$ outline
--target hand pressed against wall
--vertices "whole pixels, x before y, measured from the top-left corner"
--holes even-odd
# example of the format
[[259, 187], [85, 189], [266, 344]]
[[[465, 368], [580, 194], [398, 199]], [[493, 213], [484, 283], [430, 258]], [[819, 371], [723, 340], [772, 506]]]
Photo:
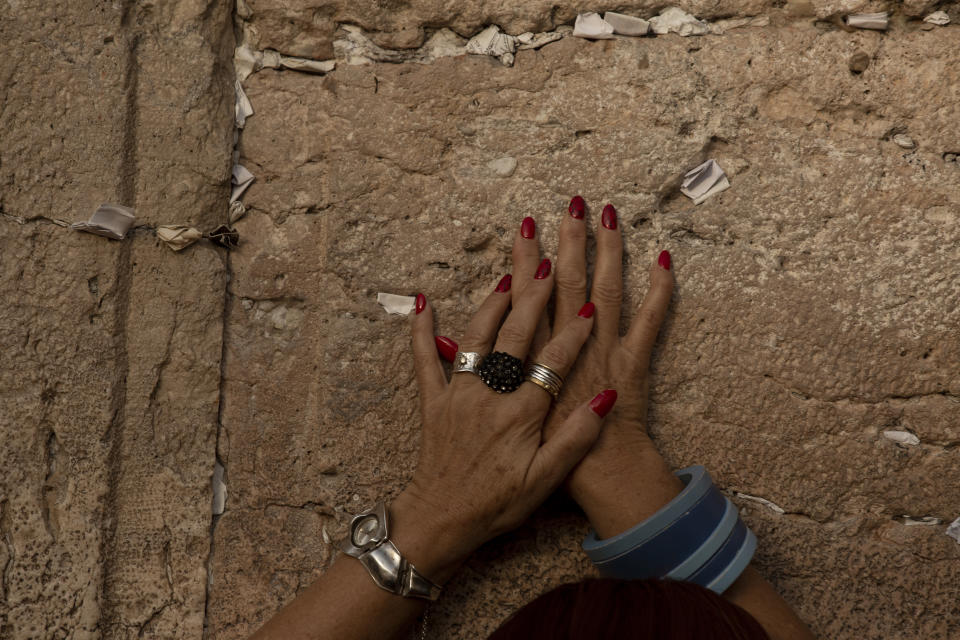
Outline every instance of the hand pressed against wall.
[[[623, 465], [635, 460], [629, 453], [646, 451], [653, 446], [647, 434], [646, 421], [650, 357], [659, 330], [667, 311], [674, 284], [669, 253], [664, 250], [650, 269], [650, 288], [624, 336], [620, 334], [622, 290], [622, 239], [615, 208], [608, 204], [603, 209], [596, 231], [597, 256], [589, 299], [596, 307], [594, 328], [566, 382], [558, 404], [548, 419], [544, 433], [549, 434], [558, 427], [575, 406], [589, 398], [590, 389], [610, 387], [618, 390], [617, 403], [595, 445], [571, 474], [567, 484], [575, 498], [600, 475], [618, 475]], [[578, 196], [573, 199], [560, 227], [556, 272], [555, 313], [552, 330], [553, 336], [562, 333], [588, 298], [586, 254], [587, 223], [585, 201]], [[514, 265], [529, 270], [539, 256], [536, 238], [519, 237], [513, 248]], [[514, 293], [515, 302], [521, 300], [528, 294], [523, 286]]]

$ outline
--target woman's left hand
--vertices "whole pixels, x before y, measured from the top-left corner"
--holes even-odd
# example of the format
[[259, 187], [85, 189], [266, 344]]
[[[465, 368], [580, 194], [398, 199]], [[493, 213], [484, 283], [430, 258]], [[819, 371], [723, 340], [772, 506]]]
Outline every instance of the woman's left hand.
[[[488, 387], [476, 374], [458, 373], [448, 383], [434, 343], [432, 308], [424, 298], [418, 297], [417, 313], [413, 319], [413, 343], [423, 422], [420, 456], [412, 481], [393, 505], [393, 512], [413, 511], [434, 522], [433, 531], [443, 532], [442, 547], [448, 549], [448, 557], [462, 560], [480, 544], [521, 524], [544, 499], [548, 497], [592, 446], [600, 432], [602, 418], [612, 407], [617, 392], [597, 390], [597, 398], [574, 409], [562, 424], [544, 440], [543, 425], [552, 400], [548, 392], [533, 383], [525, 382], [514, 392], [499, 394]], [[506, 352], [522, 361], [526, 359], [540, 318], [553, 287], [550, 261], [544, 259], [537, 268], [515, 274], [514, 281], [523, 280], [524, 294], [507, 313], [511, 302], [509, 278], [505, 278], [475, 314], [460, 344], [460, 351], [487, 354], [493, 351]], [[566, 376], [593, 327], [593, 305], [588, 304], [572, 317], [532, 360]]]

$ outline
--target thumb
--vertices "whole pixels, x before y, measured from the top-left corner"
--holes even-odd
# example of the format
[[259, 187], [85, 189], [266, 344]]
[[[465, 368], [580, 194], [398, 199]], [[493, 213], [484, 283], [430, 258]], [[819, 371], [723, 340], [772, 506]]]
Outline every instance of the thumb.
[[595, 396], [589, 403], [585, 403], [576, 408], [550, 437], [547, 441], [543, 443], [532, 460], [529, 476], [532, 485], [531, 489], [545, 498], [563, 481], [572, 469], [589, 451], [599, 436], [604, 418], [612, 409], [617, 399], [617, 392], [612, 389], [606, 389]]

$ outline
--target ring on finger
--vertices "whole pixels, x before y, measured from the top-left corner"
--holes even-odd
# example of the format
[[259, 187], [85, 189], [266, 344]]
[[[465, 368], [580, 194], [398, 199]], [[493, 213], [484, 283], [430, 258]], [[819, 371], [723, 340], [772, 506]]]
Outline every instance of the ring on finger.
[[547, 391], [556, 400], [562, 388], [563, 382], [563, 378], [555, 371], [548, 366], [537, 363], [533, 363], [527, 373], [526, 380], [533, 383]]
[[478, 374], [483, 382], [489, 387], [498, 393], [509, 393], [514, 391], [524, 382], [523, 361], [505, 352], [495, 351], [483, 359], [482, 363], [478, 370]]
[[452, 373], [456, 373], [465, 372], [479, 375], [479, 369], [482, 363], [483, 357], [480, 353], [474, 352], [467, 352], [457, 351], [454, 359]]

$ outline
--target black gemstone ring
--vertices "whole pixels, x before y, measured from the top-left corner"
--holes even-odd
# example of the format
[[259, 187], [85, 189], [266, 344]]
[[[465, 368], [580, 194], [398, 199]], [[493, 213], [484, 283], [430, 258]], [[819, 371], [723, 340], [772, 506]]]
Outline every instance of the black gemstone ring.
[[507, 393], [515, 391], [523, 382], [525, 377], [521, 360], [504, 352], [493, 352], [484, 358], [478, 372], [481, 379], [487, 386], [499, 393]]

